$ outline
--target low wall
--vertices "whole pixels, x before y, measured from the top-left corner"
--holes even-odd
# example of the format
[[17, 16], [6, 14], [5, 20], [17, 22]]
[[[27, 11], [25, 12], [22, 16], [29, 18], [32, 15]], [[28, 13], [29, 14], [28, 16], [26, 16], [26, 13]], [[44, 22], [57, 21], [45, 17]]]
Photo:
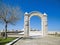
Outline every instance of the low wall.
[[52, 32], [48, 32], [48, 34], [57, 34], [55, 33], [60, 34], [60, 32], [56, 32], [50, 31]]

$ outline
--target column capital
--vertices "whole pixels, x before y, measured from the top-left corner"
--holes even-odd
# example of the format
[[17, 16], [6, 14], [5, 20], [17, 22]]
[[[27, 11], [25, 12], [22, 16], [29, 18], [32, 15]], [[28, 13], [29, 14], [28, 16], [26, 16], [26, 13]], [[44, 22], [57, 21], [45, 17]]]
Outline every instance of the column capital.
[[24, 16], [29, 16], [29, 13], [27, 12], [25, 12]]
[[47, 15], [44, 11], [43, 17], [47, 17]]
[[25, 14], [28, 14], [28, 12], [25, 12]]
[[44, 15], [48, 15], [45, 13], [44, 11]]

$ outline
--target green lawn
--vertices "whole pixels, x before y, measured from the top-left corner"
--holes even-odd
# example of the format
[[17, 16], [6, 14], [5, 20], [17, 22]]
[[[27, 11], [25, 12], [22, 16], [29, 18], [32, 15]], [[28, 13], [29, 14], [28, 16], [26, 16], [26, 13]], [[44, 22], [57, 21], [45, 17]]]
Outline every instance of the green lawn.
[[17, 38], [15, 37], [9, 37], [6, 39], [0, 38], [0, 45], [5, 45], [5, 44], [10, 42], [15, 39]]

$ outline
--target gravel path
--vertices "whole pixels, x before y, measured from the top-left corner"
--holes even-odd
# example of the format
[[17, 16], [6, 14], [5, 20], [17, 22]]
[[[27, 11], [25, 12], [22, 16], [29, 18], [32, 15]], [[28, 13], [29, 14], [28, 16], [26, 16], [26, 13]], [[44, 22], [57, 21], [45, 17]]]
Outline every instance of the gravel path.
[[35, 37], [25, 38], [21, 39], [14, 44], [15, 45], [60, 45], [60, 37], [56, 37], [50, 36], [44, 37], [36, 36], [38, 37], [33, 36]]

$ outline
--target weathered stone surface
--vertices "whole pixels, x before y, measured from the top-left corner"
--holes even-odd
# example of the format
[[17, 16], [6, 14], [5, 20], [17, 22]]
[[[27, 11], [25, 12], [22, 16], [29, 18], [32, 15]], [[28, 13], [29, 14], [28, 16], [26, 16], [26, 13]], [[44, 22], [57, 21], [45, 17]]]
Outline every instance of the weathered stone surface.
[[48, 30], [47, 23], [47, 14], [44, 13], [43, 15], [42, 13], [35, 11], [28, 13], [26, 12], [24, 16], [24, 35], [25, 37], [29, 37], [29, 33], [30, 29], [29, 24], [30, 26], [29, 22], [30, 24], [30, 19], [32, 16], [36, 16], [40, 17], [42, 21], [41, 23], [42, 29], [41, 27], [42, 32], [42, 36], [46, 36], [47, 34], [47, 28]]

